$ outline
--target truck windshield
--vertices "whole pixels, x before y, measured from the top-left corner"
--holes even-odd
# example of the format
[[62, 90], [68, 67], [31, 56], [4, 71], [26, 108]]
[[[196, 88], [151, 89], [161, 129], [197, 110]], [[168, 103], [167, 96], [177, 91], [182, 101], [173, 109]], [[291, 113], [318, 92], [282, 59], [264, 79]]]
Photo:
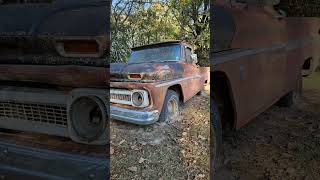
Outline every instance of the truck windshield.
[[172, 44], [174, 45], [170, 45], [158, 47], [152, 47], [143, 49], [133, 50], [129, 58], [129, 59], [128, 63], [131, 64], [140, 63], [159, 62], [174, 61], [178, 61], [180, 60], [181, 52], [181, 46], [178, 44]]

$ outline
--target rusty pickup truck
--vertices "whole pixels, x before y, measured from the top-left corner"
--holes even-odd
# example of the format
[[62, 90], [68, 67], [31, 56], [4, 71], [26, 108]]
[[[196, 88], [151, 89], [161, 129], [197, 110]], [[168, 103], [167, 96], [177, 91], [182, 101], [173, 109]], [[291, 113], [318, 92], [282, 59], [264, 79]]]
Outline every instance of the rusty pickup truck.
[[109, 16], [110, 0], [26, 0], [22, 1], [10, 0], [0, 0], [0, 179], [108, 179], [108, 127], [107, 129], [109, 102], [108, 62], [109, 52]]
[[221, 154], [222, 132], [228, 129], [234, 130], [243, 126], [255, 117], [271, 106], [276, 103], [283, 106], [288, 106], [292, 105], [296, 97], [300, 94], [302, 86], [302, 70], [310, 68], [305, 64], [310, 64], [311, 61], [318, 62], [320, 58], [320, 19], [311, 17], [286, 17], [283, 11], [274, 9], [272, 4], [268, 4], [268, 1], [237, 1], [239, 2], [218, 0], [212, 7], [213, 15], [211, 25], [214, 27], [211, 35], [212, 49], [210, 53], [211, 71], [212, 82], [211, 117], [212, 125], [211, 144], [212, 172], [214, 172], [219, 162], [219, 158]]
[[177, 116], [179, 111], [179, 106], [180, 102], [185, 102], [201, 91], [208, 80], [209, 68], [205, 67], [199, 67], [197, 64], [197, 56], [194, 52], [192, 46], [182, 41], [170, 41], [133, 48], [129, 60], [127, 64], [121, 63], [115, 63], [110, 65], [110, 101], [111, 105], [110, 110], [112, 119], [143, 125], [151, 124], [157, 121], [163, 122]]

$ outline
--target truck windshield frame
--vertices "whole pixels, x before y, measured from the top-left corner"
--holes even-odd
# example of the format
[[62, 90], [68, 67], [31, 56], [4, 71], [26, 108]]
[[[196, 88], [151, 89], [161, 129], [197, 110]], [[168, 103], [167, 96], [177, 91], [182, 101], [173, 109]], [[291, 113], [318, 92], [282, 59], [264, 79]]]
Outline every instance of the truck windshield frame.
[[128, 63], [129, 64], [152, 63], [171, 62], [169, 61], [177, 62], [181, 60], [182, 55], [181, 50], [182, 52], [182, 48], [180, 44], [167, 44], [169, 45], [154, 46], [150, 47], [146, 47], [137, 49], [133, 49], [129, 58]]

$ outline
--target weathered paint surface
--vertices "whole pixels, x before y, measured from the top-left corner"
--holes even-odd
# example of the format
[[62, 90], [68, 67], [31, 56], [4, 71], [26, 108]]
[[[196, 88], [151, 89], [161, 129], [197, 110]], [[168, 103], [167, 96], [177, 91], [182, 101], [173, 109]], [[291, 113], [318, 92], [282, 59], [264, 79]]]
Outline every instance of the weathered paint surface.
[[[94, 0], [72, 1], [56, 0], [51, 3], [41, 3], [26, 1], [5, 1], [0, 3], [0, 83], [2, 87], [14, 87], [12, 93], [21, 87], [42, 89], [44, 93], [53, 89], [68, 94], [78, 88], [84, 88], [99, 89], [107, 93], [109, 84], [109, 68], [108, 64], [110, 39], [108, 11], [111, 3], [109, 0]], [[9, 152], [3, 154], [0, 169], [3, 179], [19, 179], [23, 177], [28, 179], [80, 179], [84, 177], [94, 177], [98, 179], [108, 178], [108, 145], [89, 145], [77, 143], [67, 139], [54, 136], [41, 134], [1, 130], [0, 146], [1, 152]], [[61, 42], [67, 42], [69, 50], [74, 51], [74, 44], [83, 43], [77, 49], [83, 52], [97, 50], [96, 57], [74, 53], [70, 56], [61, 50]], [[56, 160], [45, 168], [43, 164], [54, 159]], [[40, 92], [33, 103], [42, 97]], [[87, 45], [93, 42], [96, 43], [97, 47]], [[72, 172], [64, 167], [73, 167]], [[103, 98], [107, 105], [108, 98]], [[38, 123], [34, 128], [39, 128]], [[19, 127], [18, 122], [15, 127]]]
[[[111, 64], [110, 75], [110, 88], [131, 89], [144, 89], [148, 91], [150, 96], [150, 106], [143, 109], [136, 108], [129, 106], [116, 104], [112, 104], [115, 106], [119, 106], [124, 107], [130, 109], [134, 109], [144, 111], [148, 111], [157, 110], [161, 112], [163, 105], [164, 99], [167, 92], [168, 88], [172, 87], [177, 86], [181, 87], [182, 92], [181, 93], [182, 101], [185, 102], [191, 98], [203, 88], [204, 83], [208, 80], [209, 68], [203, 67], [199, 67], [194, 64], [185, 63], [187, 62], [183, 59], [177, 62], [150, 63], [132, 64]], [[128, 74], [132, 73], [137, 73], [142, 74], [142, 78], [140, 80], [136, 80], [128, 79]]]
[[152, 82], [170, 80], [183, 77], [183, 65], [180, 63], [168, 62], [164, 62], [166, 63], [153, 63], [133, 64], [129, 64], [119, 63], [111, 64], [111, 71], [112, 79], [115, 81], [120, 80], [118, 81], [123, 81], [130, 80], [127, 76], [131, 73], [138, 73], [142, 75], [141, 81], [145, 81]]
[[[99, 0], [95, 1], [89, 0], [81, 1], [68, 1], [58, 0], [51, 3], [34, 3], [30, 4], [18, 3], [1, 4], [0, 9], [0, 66], [1, 81], [20, 81], [51, 84], [59, 86], [78, 87], [96, 87], [107, 86], [109, 68], [108, 65], [110, 38], [109, 37], [109, 25], [107, 15], [107, 6], [111, 2], [104, 0]], [[81, 51], [92, 51], [95, 47], [94, 45], [88, 46], [94, 42], [97, 47], [94, 58], [85, 54], [77, 53], [70, 55], [61, 50], [61, 42], [77, 44], [83, 43], [77, 48]]]
[[[219, 30], [213, 32], [212, 36], [215, 49], [211, 53], [212, 73], [217, 72], [224, 73], [228, 79], [231, 97], [234, 110], [236, 126], [238, 128], [242, 126], [269, 107], [283, 96], [296, 88], [303, 63], [309, 58], [319, 60], [320, 19], [316, 18], [301, 18], [281, 17], [270, 7], [261, 7], [250, 5], [246, 8], [242, 5], [232, 5], [220, 0], [215, 8], [219, 9], [213, 19], [213, 23], [220, 22], [218, 29], [221, 28], [230, 33], [223, 33]], [[228, 18], [220, 16], [224, 14], [229, 14]]]
[[109, 69], [103, 67], [73, 66], [74, 65], [62, 66], [34, 65], [30, 66], [30, 65], [0, 65], [0, 81], [23, 82], [31, 82], [45, 84], [49, 84], [64, 87], [68, 87], [77, 88], [75, 87], [105, 88], [109, 86], [108, 79]]

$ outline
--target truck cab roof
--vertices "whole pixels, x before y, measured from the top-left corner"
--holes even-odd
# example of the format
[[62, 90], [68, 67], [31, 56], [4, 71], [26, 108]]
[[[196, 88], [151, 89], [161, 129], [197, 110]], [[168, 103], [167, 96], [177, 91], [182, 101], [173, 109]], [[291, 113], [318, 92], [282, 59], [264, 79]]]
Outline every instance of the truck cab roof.
[[188, 47], [192, 49], [193, 49], [193, 46], [185, 41], [181, 40], [170, 40], [172, 41], [167, 41], [156, 43], [149, 44], [147, 45], [139, 46], [132, 48], [133, 52], [135, 50], [145, 49], [148, 48], [159, 47], [169, 45], [176, 44], [180, 44]]

